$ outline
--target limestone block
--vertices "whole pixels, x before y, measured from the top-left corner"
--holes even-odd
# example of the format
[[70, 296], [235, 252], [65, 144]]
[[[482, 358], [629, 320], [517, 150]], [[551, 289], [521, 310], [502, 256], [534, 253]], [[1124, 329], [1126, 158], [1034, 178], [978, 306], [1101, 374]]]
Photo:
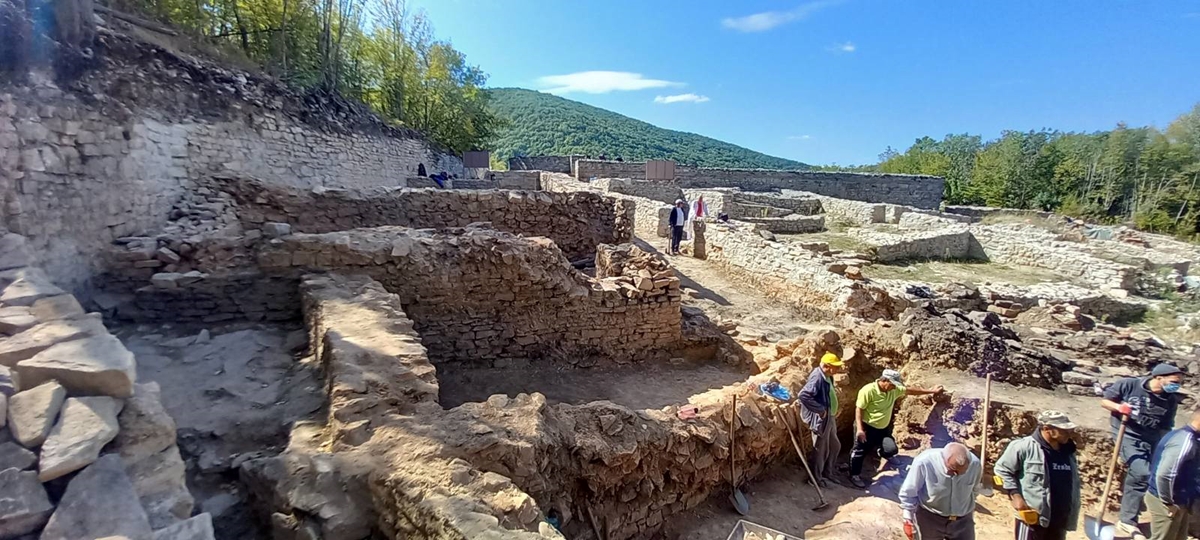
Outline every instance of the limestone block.
[[12, 367], [21, 361], [31, 358], [57, 344], [86, 337], [90, 335], [99, 335], [107, 333], [99, 316], [94, 316], [69, 320], [49, 321], [35, 326], [0, 343], [0, 365]]
[[49, 519], [54, 509], [42, 484], [38, 481], [36, 473], [15, 468], [0, 470], [0, 538], [15, 538], [37, 531]]
[[66, 389], [54, 380], [16, 394], [10, 398], [8, 406], [9, 429], [15, 439], [27, 448], [35, 448], [41, 445], [50, 431], [66, 398]]
[[35, 301], [30, 309], [32, 315], [42, 322], [72, 318], [84, 315], [85, 311], [74, 296], [71, 293], [43, 298]]
[[49, 296], [65, 294], [63, 290], [54, 285], [44, 273], [39, 268], [21, 268], [10, 270], [0, 273], [0, 281], [9, 282], [0, 295], [0, 305], [7, 306], [30, 306], [38, 299]]
[[1091, 387], [1096, 381], [1095, 377], [1082, 373], [1074, 371], [1064, 371], [1062, 375], [1063, 382], [1067, 384], [1085, 386]]
[[27, 240], [24, 236], [13, 233], [8, 233], [0, 237], [0, 270], [7, 270], [31, 265], [35, 260]]
[[165, 527], [190, 517], [195, 501], [186, 486], [186, 467], [182, 459], [177, 446], [173, 445], [164, 450], [136, 461], [123, 457], [128, 475], [151, 524], [155, 528]]
[[14, 442], [5, 442], [0, 444], [0, 470], [11, 468], [22, 470], [28, 469], [37, 463], [37, 455]]
[[130, 397], [133, 392], [133, 385], [136, 380], [136, 365], [133, 355], [116, 337], [107, 334], [58, 344], [18, 363], [16, 370], [23, 384], [35, 385], [55, 378], [74, 395], [99, 395], [123, 398]]
[[103, 446], [109, 443], [119, 432], [117, 417], [123, 402], [112, 397], [94, 397], [68, 398], [63, 405], [60, 417], [42, 446], [39, 463], [39, 480], [46, 482], [80, 469], [96, 461]]
[[86, 468], [71, 480], [60, 502], [43, 531], [39, 540], [75, 540], [85, 538], [101, 538], [109, 536], [123, 536], [133, 540], [152, 538], [152, 531], [144, 511], [118, 456], [112, 453], [102, 457]]
[[171, 526], [154, 532], [153, 540], [214, 540], [214, 533], [211, 514], [203, 513]]
[[183, 278], [183, 274], [172, 272], [162, 272], [152, 275], [150, 280], [153, 287], [160, 289], [174, 289], [178, 287], [179, 281]]
[[263, 234], [270, 238], [277, 238], [291, 234], [291, 225], [286, 223], [273, 222], [269, 222], [262, 225]]
[[154, 382], [136, 385], [134, 395], [126, 401], [118, 419], [120, 431], [114, 442], [115, 449], [129, 462], [134, 462], [165, 450], [176, 443], [176, 424], [161, 405], [159, 385]]
[[22, 332], [36, 325], [39, 321], [32, 313], [30, 307], [20, 306], [12, 306], [0, 308], [0, 333], [12, 335]]

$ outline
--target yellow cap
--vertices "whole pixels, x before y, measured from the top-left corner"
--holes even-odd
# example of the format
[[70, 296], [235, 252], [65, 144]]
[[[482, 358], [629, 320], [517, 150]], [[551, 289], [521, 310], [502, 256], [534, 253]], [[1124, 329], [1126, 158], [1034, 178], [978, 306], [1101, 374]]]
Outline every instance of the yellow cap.
[[830, 365], [836, 367], [841, 367], [844, 365], [842, 361], [836, 354], [830, 352], [826, 352], [821, 359], [821, 365]]

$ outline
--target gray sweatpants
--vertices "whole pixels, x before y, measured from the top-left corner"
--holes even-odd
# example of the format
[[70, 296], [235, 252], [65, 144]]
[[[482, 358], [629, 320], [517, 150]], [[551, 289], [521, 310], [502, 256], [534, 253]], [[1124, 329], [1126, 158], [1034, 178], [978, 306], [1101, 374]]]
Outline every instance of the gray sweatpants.
[[916, 513], [916, 525], [920, 535], [920, 540], [975, 540], [974, 513], [970, 513], [965, 516], [952, 520], [929, 511], [920, 506]]
[[1126, 466], [1126, 472], [1122, 488], [1121, 505], [1119, 517], [1120, 521], [1129, 524], [1138, 524], [1138, 516], [1142, 509], [1143, 498], [1149, 487], [1151, 457], [1154, 444], [1132, 437], [1127, 432], [1120, 449], [1120, 459]]
[[840, 453], [841, 445], [837, 435], [835, 418], [828, 414], [820, 432], [812, 431], [812, 440], [814, 448], [811, 454], [809, 466], [813, 469], [812, 473], [817, 478], [832, 478], [836, 470], [836, 462]]

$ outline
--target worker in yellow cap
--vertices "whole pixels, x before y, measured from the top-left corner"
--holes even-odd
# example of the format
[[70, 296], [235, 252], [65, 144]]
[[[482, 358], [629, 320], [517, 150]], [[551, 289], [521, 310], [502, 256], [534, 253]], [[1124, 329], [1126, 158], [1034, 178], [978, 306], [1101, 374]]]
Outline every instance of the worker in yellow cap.
[[812, 469], [813, 479], [819, 486], [826, 487], [834, 475], [836, 462], [841, 450], [841, 445], [837, 435], [835, 418], [839, 410], [837, 396], [833, 384], [833, 375], [839, 372], [845, 363], [834, 353], [824, 353], [819, 366], [814, 369], [799, 393], [798, 399], [801, 404], [801, 417], [808, 426], [812, 435], [813, 449], [809, 463]]

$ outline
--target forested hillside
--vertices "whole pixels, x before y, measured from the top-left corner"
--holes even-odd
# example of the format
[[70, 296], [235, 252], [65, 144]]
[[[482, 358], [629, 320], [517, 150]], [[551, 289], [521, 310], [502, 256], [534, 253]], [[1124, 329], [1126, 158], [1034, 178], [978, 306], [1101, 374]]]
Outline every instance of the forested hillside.
[[505, 88], [490, 90], [489, 105], [503, 123], [490, 146], [496, 157], [503, 161], [512, 156], [555, 155], [578, 154], [635, 160], [670, 158], [681, 164], [709, 167], [792, 169], [809, 168], [805, 163], [771, 156], [700, 135], [664, 129], [609, 111], [552, 95], [524, 89]]
[[866, 169], [888, 172], [938, 175], [947, 178], [945, 198], [948, 204], [968, 204], [1050, 210], [1103, 222], [1133, 222], [1138, 228], [1196, 238], [1200, 217], [1200, 103], [1161, 130], [1151, 127], [1130, 127], [1120, 123], [1111, 131], [1080, 133], [1053, 131], [1005, 131], [998, 139], [983, 141], [979, 135], [948, 135], [939, 140], [924, 136], [902, 153], [887, 148], [878, 165]]
[[425, 13], [403, 0], [320, 0], [316, 1], [270, 0], [205, 2], [190, 0], [112, 0], [110, 6], [172, 25], [184, 34], [179, 43], [192, 42], [198, 49], [270, 74], [296, 86], [319, 92], [334, 92], [369, 104], [373, 110], [392, 123], [413, 128], [456, 152], [478, 148], [490, 137], [495, 121], [486, 105], [486, 73], [466, 62], [465, 56], [447, 41], [437, 39]]

